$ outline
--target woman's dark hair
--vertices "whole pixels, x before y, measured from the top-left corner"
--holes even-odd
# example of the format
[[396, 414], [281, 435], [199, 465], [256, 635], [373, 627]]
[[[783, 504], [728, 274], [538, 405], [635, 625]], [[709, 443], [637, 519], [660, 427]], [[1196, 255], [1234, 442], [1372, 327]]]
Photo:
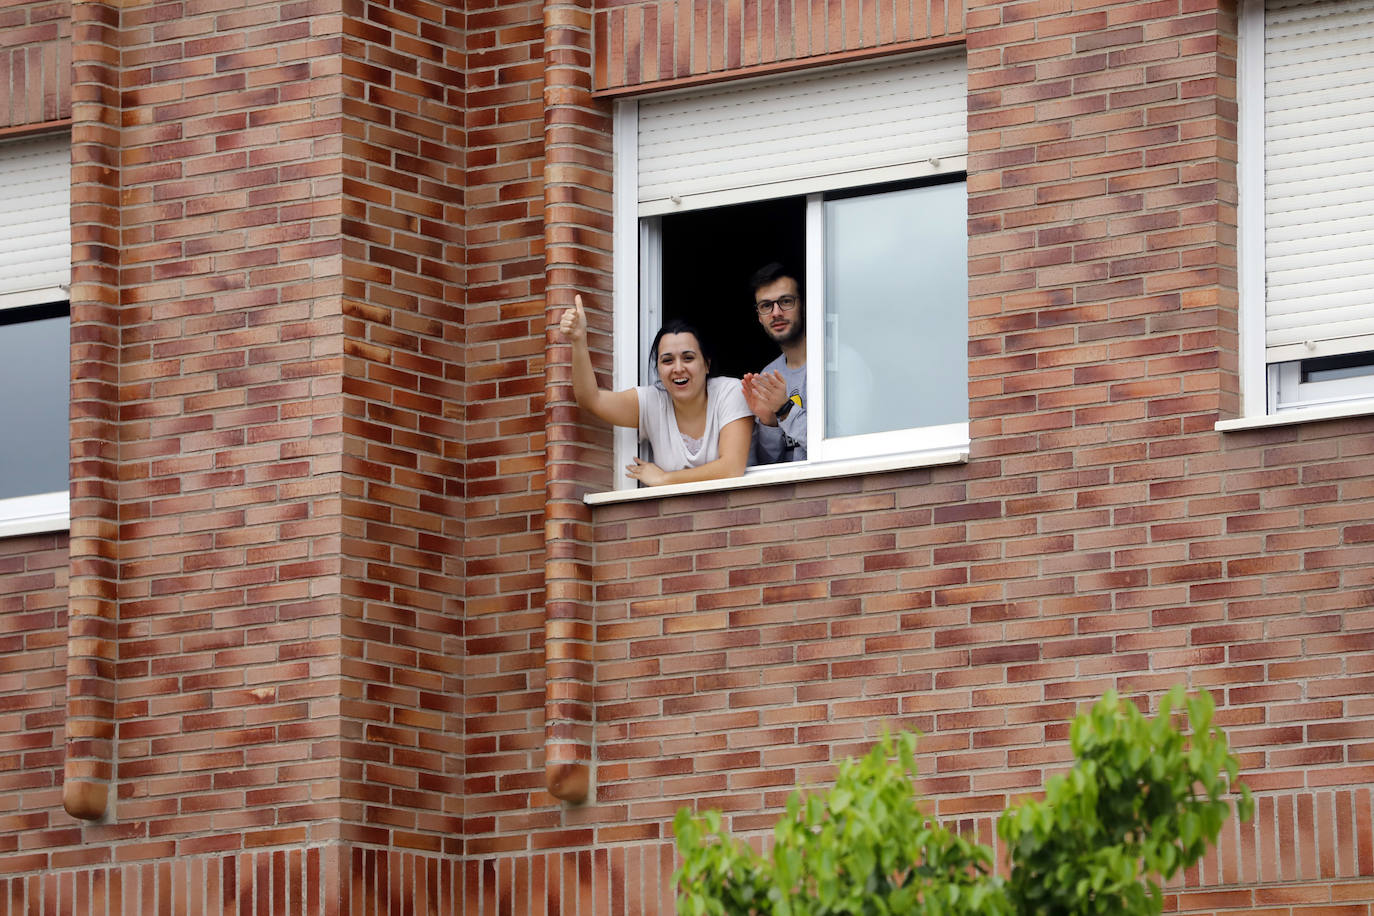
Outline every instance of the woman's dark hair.
[[696, 327], [686, 320], [674, 318], [664, 323], [652, 341], [649, 360], [650, 376], [656, 384], [660, 384], [657, 373], [657, 365], [660, 341], [665, 334], [690, 333], [696, 338], [701, 357], [706, 361], [707, 369], [705, 377], [709, 380], [712, 376], [712, 368], [715, 354], [707, 340]]

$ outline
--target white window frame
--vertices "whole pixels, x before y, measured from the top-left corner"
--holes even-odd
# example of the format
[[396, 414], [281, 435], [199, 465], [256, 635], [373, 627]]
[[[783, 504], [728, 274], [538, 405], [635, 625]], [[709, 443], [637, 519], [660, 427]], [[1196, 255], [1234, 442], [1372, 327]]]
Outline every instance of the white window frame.
[[1275, 413], [1288, 410], [1308, 409], [1347, 403], [1359, 403], [1369, 399], [1374, 388], [1374, 359], [1367, 371], [1344, 377], [1318, 381], [1303, 381], [1303, 361], [1290, 361], [1270, 364], [1268, 368], [1268, 391], [1269, 413]]
[[1264, 344], [1265, 303], [1264, 296], [1264, 124], [1264, 0], [1241, 0], [1238, 18], [1239, 167], [1238, 176], [1240, 190], [1239, 227], [1240, 269], [1238, 273], [1240, 308], [1239, 321], [1242, 410], [1243, 416], [1263, 416], [1268, 413], [1267, 378]]
[[[7, 537], [67, 530], [70, 523], [70, 502], [69, 489], [0, 499], [0, 537]], [[69, 283], [65, 284], [0, 292], [0, 311], [39, 305], [69, 303]], [[59, 135], [49, 134], [5, 140], [5, 143], [21, 144], [30, 141], [51, 142], [59, 136], [66, 138], [66, 133]], [[70, 350], [63, 353], [63, 358], [70, 362]], [[0, 334], [4, 334], [4, 325], [0, 325]]]
[[[830, 477], [850, 464], [856, 474], [880, 466], [918, 466], [967, 461], [969, 441], [969, 422], [834, 438], [825, 438], [825, 357], [832, 349], [825, 322], [824, 229], [824, 192], [812, 192], [805, 182], [781, 181], [770, 185], [769, 199], [806, 193], [806, 311], [810, 358], [807, 363], [808, 461], [750, 467], [745, 475], [771, 481], [779, 476]], [[613, 385], [616, 391], [641, 385], [653, 336], [661, 322], [661, 218], [656, 215], [640, 216], [638, 196], [638, 99], [617, 100], [614, 110], [613, 270], [614, 274], [613, 315], [614, 326]], [[851, 185], [833, 190], [855, 190], [871, 184], [966, 174], [967, 155], [922, 160], [857, 175]], [[688, 202], [681, 210], [713, 208], [759, 200], [758, 194], [715, 191]], [[636, 430], [617, 427], [615, 434], [615, 468], [623, 467], [639, 451]], [[615, 490], [636, 490], [636, 482], [616, 473]]]
[[67, 530], [70, 526], [70, 500], [67, 490], [29, 496], [0, 499], [0, 538]]
[[1267, 192], [1265, 169], [1265, 0], [1241, 0], [1238, 14], [1239, 172], [1239, 320], [1241, 419], [1219, 422], [1218, 429], [1242, 429], [1286, 419], [1293, 422], [1374, 412], [1374, 373], [1336, 381], [1302, 382], [1302, 359], [1269, 363], [1266, 354], [1266, 260], [1265, 227]]
[[[807, 196], [807, 243], [806, 270], [808, 291], [805, 303], [809, 346], [814, 342], [814, 353], [823, 358], [807, 360], [808, 460], [816, 462], [852, 461], [897, 454], [909, 454], [967, 448], [969, 444], [969, 421], [831, 438], [824, 435], [826, 422], [825, 369], [836, 362], [836, 341], [826, 317], [825, 303], [826, 277], [825, 272], [824, 193]], [[928, 175], [963, 174], [965, 163], [962, 157], [953, 161], [959, 168], [945, 168], [943, 163]]]

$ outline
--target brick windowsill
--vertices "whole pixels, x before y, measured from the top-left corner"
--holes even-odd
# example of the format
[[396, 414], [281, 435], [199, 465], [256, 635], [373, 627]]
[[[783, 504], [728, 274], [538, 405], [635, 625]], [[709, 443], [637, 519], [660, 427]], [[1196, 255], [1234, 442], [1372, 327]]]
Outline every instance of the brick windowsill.
[[741, 477], [585, 494], [584, 501], [590, 505], [602, 505], [682, 495], [730, 490], [822, 479], [967, 463], [969, 456], [968, 447], [963, 448], [863, 459], [752, 468]]

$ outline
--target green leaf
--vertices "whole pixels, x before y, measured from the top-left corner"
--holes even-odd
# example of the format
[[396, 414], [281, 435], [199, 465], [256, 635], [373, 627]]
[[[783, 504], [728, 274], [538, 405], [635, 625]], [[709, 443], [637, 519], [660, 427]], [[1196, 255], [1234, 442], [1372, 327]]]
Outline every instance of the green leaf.
[[[720, 812], [677, 811], [673, 826], [682, 862], [674, 877], [680, 913], [701, 916], [873, 916], [892, 913], [928, 916], [1009, 916], [1013, 913], [1122, 916], [1160, 913], [1163, 900], [1158, 881], [1197, 861], [1215, 841], [1231, 809], [1224, 795], [1237, 792], [1236, 812], [1249, 818], [1254, 806], [1248, 789], [1236, 780], [1240, 766], [1213, 721], [1210, 696], [1186, 697], [1180, 687], [1160, 699], [1158, 715], [1151, 720], [1112, 691], [1073, 719], [1069, 736], [1077, 761], [1072, 769], [1049, 780], [1042, 799], [1025, 799], [1004, 812], [996, 827], [1011, 862], [1007, 879], [990, 874], [991, 851], [920, 815], [914, 790], [917, 737], [913, 733], [884, 734], [864, 758], [840, 762], [834, 786], [828, 792], [792, 793], [775, 828], [772, 850], [766, 858], [727, 834]], [[1173, 709], [1185, 710], [1192, 732], [1186, 740]]]

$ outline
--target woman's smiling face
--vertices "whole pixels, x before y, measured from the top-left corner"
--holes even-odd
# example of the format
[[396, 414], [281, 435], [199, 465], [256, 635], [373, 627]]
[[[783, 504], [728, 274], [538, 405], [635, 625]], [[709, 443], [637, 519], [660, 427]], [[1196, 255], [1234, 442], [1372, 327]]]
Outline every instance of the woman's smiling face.
[[709, 365], [701, 354], [699, 342], [692, 333], [669, 333], [662, 335], [659, 341], [656, 363], [657, 370], [664, 387], [675, 400], [690, 400], [703, 394]]

